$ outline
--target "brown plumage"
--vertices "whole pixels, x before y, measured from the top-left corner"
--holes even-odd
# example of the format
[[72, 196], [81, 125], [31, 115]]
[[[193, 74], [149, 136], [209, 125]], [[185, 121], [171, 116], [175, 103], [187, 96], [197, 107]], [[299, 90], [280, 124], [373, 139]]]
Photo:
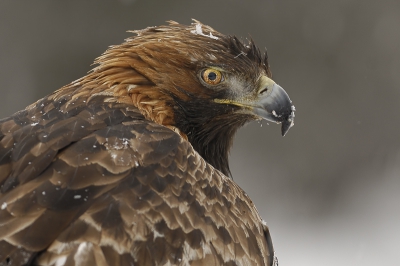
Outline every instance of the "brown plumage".
[[262, 119], [281, 123], [284, 135], [293, 123], [294, 109], [286, 93], [272, 81], [266, 55], [262, 56], [253, 43], [245, 45], [235, 37], [222, 35], [211, 28], [196, 21], [189, 27], [171, 21], [168, 25], [136, 31], [137, 36], [126, 40], [123, 44], [112, 47], [96, 60], [97, 66], [86, 76], [65, 86], [10, 117], [0, 120], [0, 265], [273, 265], [274, 254], [268, 230], [248, 196], [229, 178], [228, 153], [234, 134], [239, 127], [251, 120]]

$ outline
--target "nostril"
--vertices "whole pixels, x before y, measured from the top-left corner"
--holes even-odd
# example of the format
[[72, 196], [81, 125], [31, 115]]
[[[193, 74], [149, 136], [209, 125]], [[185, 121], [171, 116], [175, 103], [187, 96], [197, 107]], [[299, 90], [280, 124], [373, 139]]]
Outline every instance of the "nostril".
[[265, 88], [261, 90], [259, 92], [260, 95], [268, 92], [268, 88]]

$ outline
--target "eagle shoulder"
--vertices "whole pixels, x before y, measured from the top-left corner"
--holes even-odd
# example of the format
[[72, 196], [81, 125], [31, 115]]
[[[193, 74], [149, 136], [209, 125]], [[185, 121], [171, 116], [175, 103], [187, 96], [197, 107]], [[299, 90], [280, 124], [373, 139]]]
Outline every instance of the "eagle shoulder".
[[135, 108], [113, 103], [94, 104], [90, 105], [78, 101], [66, 107], [53, 99], [45, 98], [29, 108], [1, 121], [0, 163], [1, 173], [0, 218], [2, 222], [0, 229], [0, 245], [5, 247], [0, 253], [0, 260], [16, 265], [36, 260], [40, 265], [57, 265], [68, 262], [72, 265], [125, 265], [133, 262], [139, 265], [179, 265], [208, 263], [208, 265], [267, 265], [271, 259], [269, 243], [265, 240], [260, 218], [252, 202], [236, 184], [205, 161], [193, 148], [190, 143], [171, 129], [147, 120]]

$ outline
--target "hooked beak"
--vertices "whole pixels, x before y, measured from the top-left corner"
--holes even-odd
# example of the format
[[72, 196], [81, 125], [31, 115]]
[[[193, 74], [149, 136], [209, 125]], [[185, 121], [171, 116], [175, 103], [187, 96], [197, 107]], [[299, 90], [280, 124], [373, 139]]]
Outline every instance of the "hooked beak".
[[253, 112], [257, 115], [266, 120], [273, 122], [282, 124], [281, 129], [282, 136], [284, 136], [288, 131], [294, 124], [294, 114], [295, 108], [285, 90], [277, 84], [271, 79], [263, 75], [260, 80], [260, 84], [258, 94], [259, 95], [258, 100], [254, 103], [253, 108]]

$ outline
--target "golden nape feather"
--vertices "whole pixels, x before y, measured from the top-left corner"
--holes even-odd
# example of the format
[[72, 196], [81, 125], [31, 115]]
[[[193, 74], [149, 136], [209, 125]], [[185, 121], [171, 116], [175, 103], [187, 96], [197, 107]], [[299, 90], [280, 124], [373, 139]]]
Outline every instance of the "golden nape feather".
[[266, 54], [262, 55], [252, 41], [245, 45], [234, 36], [226, 36], [195, 20], [191, 26], [185, 26], [172, 21], [167, 25], [134, 32], [138, 35], [128, 39], [123, 43], [112, 47], [96, 60], [97, 66], [87, 75], [69, 84], [0, 122], [0, 265], [252, 265], [273, 265], [276, 261], [268, 229], [248, 196], [230, 177], [228, 155], [236, 130], [249, 121], [263, 119], [282, 124], [282, 135], [293, 125], [294, 107], [285, 91], [272, 80]]

